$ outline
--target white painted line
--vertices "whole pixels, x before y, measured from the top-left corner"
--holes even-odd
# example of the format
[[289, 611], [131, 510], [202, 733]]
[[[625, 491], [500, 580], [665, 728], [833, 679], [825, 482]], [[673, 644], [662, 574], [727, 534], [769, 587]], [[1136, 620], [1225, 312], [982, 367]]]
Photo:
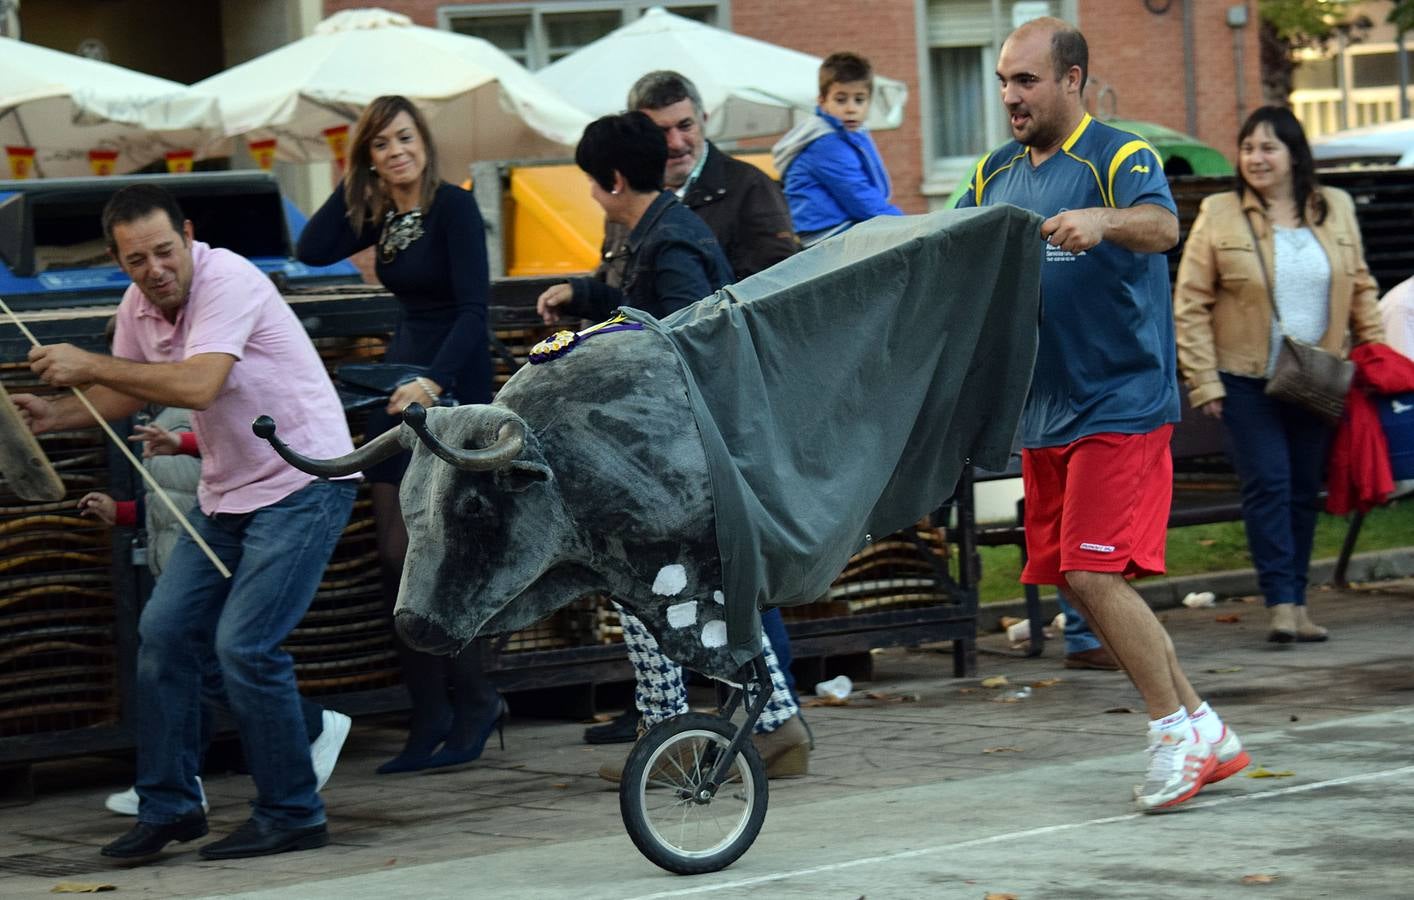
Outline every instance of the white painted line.
[[[1078, 822], [1044, 826], [969, 840], [850, 860], [791, 871], [644, 895], [627, 900], [655, 900], [721, 891], [854, 868], [861, 866], [916, 858], [960, 849], [1016, 840], [1149, 817], [1147, 813], [1134, 812], [1126, 814], [1099, 818]], [[1388, 770], [1368, 773], [1244, 794], [1186, 803], [1174, 811], [1212, 808], [1236, 803], [1260, 800], [1363, 782], [1414, 775], [1414, 765]]]

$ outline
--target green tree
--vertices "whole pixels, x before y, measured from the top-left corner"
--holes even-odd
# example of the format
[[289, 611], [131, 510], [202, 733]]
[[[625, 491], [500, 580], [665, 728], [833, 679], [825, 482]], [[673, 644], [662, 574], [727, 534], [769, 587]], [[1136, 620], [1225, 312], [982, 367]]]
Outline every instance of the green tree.
[[[1355, 15], [1356, 0], [1259, 0], [1262, 78], [1265, 102], [1286, 105], [1292, 88], [1292, 74], [1295, 68], [1294, 51], [1305, 48], [1323, 48], [1341, 32], [1357, 41], [1372, 24], [1364, 15]], [[1402, 14], [1414, 15], [1414, 0], [1399, 0], [1391, 17], [1402, 9]]]

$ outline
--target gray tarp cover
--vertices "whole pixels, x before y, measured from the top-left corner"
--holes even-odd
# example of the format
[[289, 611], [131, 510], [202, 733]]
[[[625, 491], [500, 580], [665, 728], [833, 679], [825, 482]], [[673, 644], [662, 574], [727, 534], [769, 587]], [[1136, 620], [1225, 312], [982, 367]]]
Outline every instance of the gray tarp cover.
[[635, 309], [624, 312], [672, 342], [686, 370], [689, 398], [704, 443], [711, 477], [731, 648], [743, 663], [759, 651], [759, 607], [796, 605], [818, 600], [869, 536], [882, 537], [920, 520], [953, 493], [965, 460], [997, 470], [1007, 463], [1036, 353], [1040, 282], [1039, 215], [1006, 206], [870, 220], [660, 321]]

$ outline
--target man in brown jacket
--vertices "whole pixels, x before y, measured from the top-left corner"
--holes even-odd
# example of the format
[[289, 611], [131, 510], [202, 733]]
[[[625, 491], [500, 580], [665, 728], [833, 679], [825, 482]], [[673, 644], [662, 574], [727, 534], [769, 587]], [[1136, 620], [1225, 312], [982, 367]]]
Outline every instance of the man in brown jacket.
[[[630, 90], [626, 108], [645, 112], [664, 132], [670, 152], [665, 171], [665, 188], [672, 191], [711, 228], [729, 261], [738, 281], [765, 269], [794, 253], [798, 246], [786, 201], [780, 187], [762, 170], [722, 152], [704, 137], [706, 116], [699, 93], [691, 81], [674, 71], [658, 70], [641, 77]], [[620, 226], [607, 225], [599, 274], [612, 284], [622, 274], [627, 231]]]

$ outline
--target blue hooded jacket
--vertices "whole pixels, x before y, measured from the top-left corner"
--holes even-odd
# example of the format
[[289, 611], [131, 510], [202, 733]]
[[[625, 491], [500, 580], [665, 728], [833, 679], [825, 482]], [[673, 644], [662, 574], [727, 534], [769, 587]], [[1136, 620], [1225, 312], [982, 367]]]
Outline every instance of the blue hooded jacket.
[[870, 135], [866, 130], [849, 131], [840, 120], [817, 108], [815, 116], [792, 129], [773, 148], [773, 160], [779, 172], [783, 173], [784, 189], [796, 231], [804, 234], [864, 221], [879, 215], [902, 215], [902, 211], [888, 201], [891, 190], [889, 178]]

